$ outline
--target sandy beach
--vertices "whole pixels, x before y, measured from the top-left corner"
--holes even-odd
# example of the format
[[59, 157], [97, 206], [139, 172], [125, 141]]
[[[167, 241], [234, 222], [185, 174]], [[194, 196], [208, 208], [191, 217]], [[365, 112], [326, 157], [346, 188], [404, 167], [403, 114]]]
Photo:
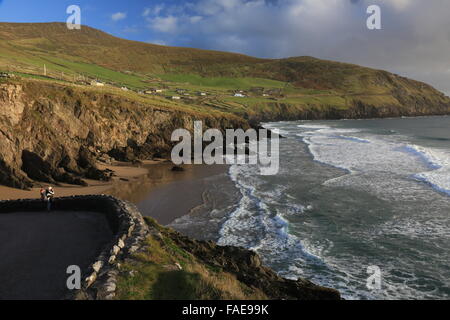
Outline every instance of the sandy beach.
[[[85, 179], [89, 186], [78, 186], [66, 184], [61, 184], [55, 187], [57, 197], [76, 195], [101, 194], [105, 193], [110, 189], [125, 181], [123, 180], [132, 181], [147, 173], [147, 169], [143, 167], [133, 166], [117, 163], [113, 165], [98, 164], [99, 169], [109, 169], [115, 172], [115, 175], [111, 181], [105, 182]], [[34, 199], [40, 198], [40, 187], [36, 187], [29, 190], [22, 190], [4, 186], [0, 186], [0, 200]], [[156, 161], [148, 161], [145, 165], [150, 165], [154, 163], [159, 163]], [[45, 187], [49, 185], [48, 183], [41, 183], [42, 187]]]
[[[116, 163], [112, 165], [98, 164], [99, 169], [111, 169], [115, 174], [112, 180], [108, 182], [85, 180], [89, 185], [84, 187], [65, 184], [55, 186], [56, 197], [61, 197], [74, 195], [107, 194], [132, 202], [137, 205], [144, 215], [153, 217], [160, 223], [165, 225], [186, 214], [193, 208], [202, 204], [205, 190], [205, 178], [226, 173], [228, 166], [187, 165], [183, 166], [183, 171], [172, 171], [173, 164], [165, 159], [155, 161], [144, 161], [143, 164], [134, 166], [126, 163]], [[0, 186], [0, 200], [35, 199], [40, 197], [40, 188], [36, 187], [30, 190], [23, 190]], [[44, 187], [49, 184], [41, 183]]]

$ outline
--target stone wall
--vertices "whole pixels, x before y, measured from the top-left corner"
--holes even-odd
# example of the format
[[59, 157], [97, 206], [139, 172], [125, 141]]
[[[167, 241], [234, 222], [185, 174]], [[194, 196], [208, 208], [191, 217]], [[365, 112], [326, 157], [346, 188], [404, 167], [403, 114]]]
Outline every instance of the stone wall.
[[[148, 227], [139, 211], [133, 204], [105, 195], [94, 195], [90, 196], [77, 196], [60, 198], [56, 198], [53, 205], [53, 210], [72, 211], [93, 211], [105, 214], [113, 234], [111, 241], [103, 248], [97, 258], [92, 263], [87, 270], [82, 270], [82, 275], [85, 277], [80, 290], [68, 293], [65, 299], [114, 299], [116, 290], [116, 280], [118, 273], [119, 259], [123, 259], [142, 248], [145, 239], [149, 231]], [[0, 201], [0, 214], [4, 213], [41, 211], [45, 210], [45, 204], [39, 200], [26, 199], [28, 200], [6, 201]]]

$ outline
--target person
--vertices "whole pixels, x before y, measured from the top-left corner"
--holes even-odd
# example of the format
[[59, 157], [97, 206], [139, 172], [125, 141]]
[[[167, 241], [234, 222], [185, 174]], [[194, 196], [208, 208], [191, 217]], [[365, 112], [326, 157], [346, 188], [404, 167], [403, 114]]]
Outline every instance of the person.
[[46, 195], [45, 197], [46, 189], [43, 187], [41, 187], [40, 192], [40, 197], [41, 201], [45, 201], [45, 199]]
[[45, 201], [47, 201], [47, 210], [49, 211], [51, 210], [51, 206], [53, 201], [53, 198], [55, 193], [52, 187], [50, 185], [45, 191]]

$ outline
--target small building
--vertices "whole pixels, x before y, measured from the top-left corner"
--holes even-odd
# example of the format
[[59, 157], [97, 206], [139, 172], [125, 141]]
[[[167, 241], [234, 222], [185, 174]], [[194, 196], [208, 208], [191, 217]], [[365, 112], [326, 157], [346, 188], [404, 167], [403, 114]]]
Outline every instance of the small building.
[[15, 78], [16, 76], [12, 73], [0, 72], [0, 78]]
[[161, 93], [165, 90], [157, 88], [154, 88], [150, 89], [144, 92], [147, 94], [156, 94]]
[[242, 93], [238, 93], [240, 92], [236, 93], [235, 92], [234, 97], [244, 97], [246, 96]]
[[208, 95], [204, 92], [200, 92], [199, 95], [202, 96], [206, 96]]
[[171, 99], [174, 100], [181, 100], [181, 97], [179, 96], [172, 96]]
[[92, 80], [90, 84], [93, 86], [103, 87], [105, 84], [99, 81], [95, 80], [93, 82]]

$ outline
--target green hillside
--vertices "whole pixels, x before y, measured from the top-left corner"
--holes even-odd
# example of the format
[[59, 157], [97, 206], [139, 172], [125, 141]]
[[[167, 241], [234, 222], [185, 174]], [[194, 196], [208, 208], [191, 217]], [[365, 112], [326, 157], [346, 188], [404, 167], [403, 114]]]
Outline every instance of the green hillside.
[[[236, 114], [251, 120], [303, 119], [328, 118], [353, 118], [410, 115], [445, 114], [450, 112], [450, 99], [428, 85], [386, 72], [349, 64], [321, 60], [310, 57], [302, 57], [283, 59], [260, 59], [239, 54], [186, 48], [169, 47], [121, 39], [84, 25], [81, 30], [68, 30], [64, 23], [0, 23], [0, 70], [21, 76], [84, 85], [95, 79], [108, 84], [111, 90], [125, 86], [137, 93], [152, 88], [163, 88], [165, 92], [156, 95], [155, 99], [169, 99], [182, 93], [182, 97], [176, 104], [189, 109], [203, 110], [208, 113], [212, 110]], [[243, 97], [233, 97], [237, 90], [242, 90]]]

